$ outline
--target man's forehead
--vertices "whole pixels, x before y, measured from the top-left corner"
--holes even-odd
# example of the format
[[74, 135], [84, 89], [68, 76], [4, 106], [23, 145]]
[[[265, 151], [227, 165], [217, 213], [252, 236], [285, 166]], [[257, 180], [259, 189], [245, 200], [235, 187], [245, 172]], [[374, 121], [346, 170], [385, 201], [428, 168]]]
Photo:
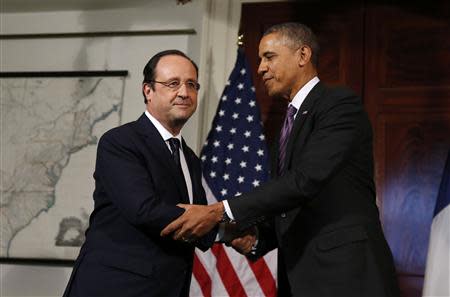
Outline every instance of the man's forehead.
[[186, 58], [182, 56], [176, 55], [168, 55], [160, 58], [155, 69], [156, 75], [171, 76], [178, 76], [184, 74], [188, 74], [192, 73], [195, 77], [196, 71], [194, 65]]
[[174, 54], [169, 54], [171, 55], [166, 55], [160, 58], [159, 62], [162, 63], [177, 63], [181, 61], [185, 61], [189, 63], [190, 63], [189, 59], [183, 56]]
[[272, 48], [276, 46], [281, 45], [281, 36], [277, 35], [279, 34], [272, 33], [262, 37], [259, 44], [259, 50], [260, 54], [272, 49]]
[[260, 56], [265, 54], [266, 53], [271, 52], [275, 52], [282, 49], [283, 48], [292, 48], [291, 42], [287, 37], [280, 33], [276, 32], [265, 35], [260, 41], [259, 48], [259, 54]]

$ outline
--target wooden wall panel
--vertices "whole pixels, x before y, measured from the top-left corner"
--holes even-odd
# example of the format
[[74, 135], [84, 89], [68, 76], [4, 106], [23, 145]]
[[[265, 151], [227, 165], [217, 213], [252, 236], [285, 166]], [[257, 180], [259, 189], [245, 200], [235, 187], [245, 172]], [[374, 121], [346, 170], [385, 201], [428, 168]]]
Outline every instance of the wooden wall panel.
[[376, 141], [377, 149], [385, 155], [384, 160], [379, 164], [380, 172], [384, 181], [383, 192], [377, 193], [381, 199], [380, 207], [385, 228], [385, 234], [389, 242], [396, 261], [396, 266], [399, 272], [419, 275], [424, 273], [428, 242], [428, 237], [435, 203], [448, 150], [450, 146], [450, 114], [406, 114], [383, 114], [378, 119], [377, 128], [379, 136]]
[[446, 16], [447, 12], [445, 7], [441, 10], [435, 9], [421, 10], [410, 5], [406, 6], [382, 6], [371, 4], [366, 9], [364, 95], [366, 106], [373, 123], [377, 114], [385, 112], [408, 112], [430, 110], [437, 111], [450, 108], [450, 21]]
[[366, 7], [364, 96], [366, 107], [374, 127], [377, 193], [384, 230], [393, 254], [398, 272], [402, 296], [421, 296], [432, 216], [447, 153], [450, 147], [450, 48], [450, 23], [446, 10], [432, 9], [428, 7], [410, 5], [379, 5], [372, 3]]
[[257, 68], [259, 63], [258, 50], [259, 41], [266, 29], [275, 24], [290, 21], [297, 21], [308, 25], [317, 34], [321, 48], [319, 60], [319, 75], [321, 80], [330, 85], [345, 85], [352, 88], [357, 94], [362, 94], [363, 56], [363, 25], [362, 2], [350, 2], [345, 5], [341, 3], [328, 3], [324, 5], [317, 3], [278, 2], [272, 3], [244, 3], [242, 8], [241, 27], [246, 55], [249, 60], [256, 90], [256, 96], [261, 108], [262, 118], [266, 131], [267, 138], [270, 144], [281, 127], [287, 104], [286, 100], [267, 97], [264, 86], [257, 74]]

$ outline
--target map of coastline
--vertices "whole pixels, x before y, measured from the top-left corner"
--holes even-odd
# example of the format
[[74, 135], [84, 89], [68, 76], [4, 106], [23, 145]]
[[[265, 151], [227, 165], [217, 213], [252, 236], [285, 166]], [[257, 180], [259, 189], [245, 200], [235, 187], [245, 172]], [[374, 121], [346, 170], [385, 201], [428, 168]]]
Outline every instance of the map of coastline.
[[[65, 252], [66, 248], [78, 249], [84, 239], [84, 231], [88, 225], [88, 217], [93, 205], [91, 195], [93, 187], [92, 175], [95, 157], [95, 149], [99, 136], [104, 132], [120, 123], [120, 116], [123, 103], [124, 77], [67, 77], [65, 78], [1, 78], [1, 85], [1, 206], [1, 236], [0, 257], [53, 258], [70, 259], [76, 256], [77, 251]], [[57, 189], [64, 175], [64, 189]]]

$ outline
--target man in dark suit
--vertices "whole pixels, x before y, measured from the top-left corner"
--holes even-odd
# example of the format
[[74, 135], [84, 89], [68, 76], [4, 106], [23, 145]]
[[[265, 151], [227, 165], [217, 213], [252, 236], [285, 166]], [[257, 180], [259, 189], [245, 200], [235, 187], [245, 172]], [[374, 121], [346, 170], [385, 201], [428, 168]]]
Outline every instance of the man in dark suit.
[[273, 249], [278, 247], [278, 296], [398, 296], [399, 294], [391, 252], [385, 240], [379, 219], [373, 177], [372, 133], [370, 123], [359, 98], [352, 91], [342, 88], [329, 88], [320, 82], [317, 74], [318, 52], [319, 48], [316, 38], [310, 29], [299, 23], [287, 23], [274, 26], [266, 31], [258, 46], [261, 60], [258, 71], [270, 96], [282, 97], [288, 100], [289, 105], [276, 149], [272, 170], [274, 179], [254, 191], [232, 199], [208, 206], [184, 206], [188, 211], [163, 230], [162, 235], [172, 234], [175, 239], [187, 236], [198, 236], [209, 230], [219, 221], [234, 220], [242, 230], [258, 224], [258, 233], [235, 239], [232, 243], [235, 248], [250, 257], [258, 257]]
[[167, 50], [159, 53], [152, 57], [144, 68], [144, 78], [142, 90], [147, 110], [138, 120], [113, 129], [105, 133], [99, 140], [95, 172], [94, 210], [90, 218], [90, 226], [86, 233], [86, 240], [81, 250], [65, 292], [63, 296], [188, 296], [192, 270], [194, 247], [205, 250], [212, 245], [215, 235], [214, 231], [195, 241], [185, 238], [181, 241], [160, 237], [161, 230], [185, 211], [176, 204], [183, 203], [206, 204], [205, 194], [201, 184], [201, 173], [200, 162], [192, 150], [185, 143], [180, 134], [181, 129], [197, 108], [198, 79], [198, 69], [194, 62], [183, 53], [176, 50]]

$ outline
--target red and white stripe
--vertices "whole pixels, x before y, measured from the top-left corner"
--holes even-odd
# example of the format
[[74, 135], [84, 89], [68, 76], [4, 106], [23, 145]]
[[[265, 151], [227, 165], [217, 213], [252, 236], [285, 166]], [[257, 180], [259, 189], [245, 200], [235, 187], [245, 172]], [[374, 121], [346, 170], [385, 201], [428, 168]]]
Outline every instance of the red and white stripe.
[[[216, 243], [211, 249], [204, 253], [200, 250], [196, 250], [194, 261], [193, 275], [190, 292], [190, 297], [211, 297], [215, 296], [250, 297], [259, 296], [276, 297], [276, 266], [277, 264], [276, 251], [272, 251], [256, 262], [252, 262], [229, 247], [222, 244]], [[217, 201], [204, 180], [203, 181], [204, 186], [209, 204]]]

